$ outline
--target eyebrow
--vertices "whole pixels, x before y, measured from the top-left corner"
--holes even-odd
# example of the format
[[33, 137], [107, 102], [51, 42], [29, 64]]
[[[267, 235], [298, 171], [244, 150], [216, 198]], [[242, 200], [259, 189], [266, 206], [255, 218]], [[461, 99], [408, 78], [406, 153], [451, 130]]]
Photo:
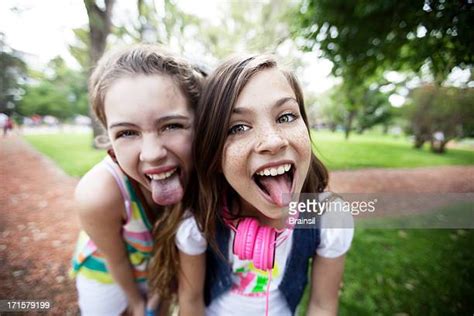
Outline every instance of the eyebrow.
[[[273, 105], [273, 107], [277, 108], [289, 101], [293, 101], [297, 103], [298, 104], [297, 100], [293, 97], [285, 97], [276, 101]], [[233, 113], [238, 114], [242, 114], [247, 112], [251, 112], [250, 110], [244, 107], [235, 107], [232, 111]]]
[[[155, 121], [155, 125], [159, 125], [171, 120], [189, 120], [189, 117], [184, 115], [170, 115], [159, 118]], [[110, 129], [120, 127], [138, 127], [137, 125], [132, 123], [126, 122], [117, 122], [119, 123], [114, 123], [109, 126], [108, 128]]]

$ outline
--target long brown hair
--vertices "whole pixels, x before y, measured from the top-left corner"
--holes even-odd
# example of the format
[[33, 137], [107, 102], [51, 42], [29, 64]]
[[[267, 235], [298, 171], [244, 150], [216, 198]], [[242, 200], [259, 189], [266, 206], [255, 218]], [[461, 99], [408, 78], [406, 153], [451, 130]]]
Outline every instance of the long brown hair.
[[[251, 55], [234, 57], [222, 63], [208, 78], [196, 111], [195, 122], [195, 141], [193, 145], [193, 151], [198, 182], [199, 195], [194, 199], [194, 208], [198, 210], [198, 219], [204, 228], [207, 240], [214, 246], [216, 226], [216, 221], [220, 219], [220, 210], [222, 206], [223, 193], [226, 193], [229, 205], [238, 194], [229, 185], [221, 171], [223, 151], [227, 136], [228, 127], [233, 108], [243, 88], [256, 73], [265, 69], [277, 68], [284, 74], [295, 94], [301, 115], [308, 129], [308, 133], [311, 138], [304, 102], [303, 94], [299, 84], [293, 73], [279, 68], [275, 59], [270, 55]], [[328, 172], [320, 160], [312, 153], [310, 167], [302, 189], [306, 193], [323, 192], [328, 182]]]
[[[194, 110], [198, 102], [202, 90], [204, 78], [202, 71], [184, 60], [156, 45], [139, 44], [122, 50], [116, 51], [103, 57], [99, 62], [91, 76], [89, 83], [89, 92], [91, 104], [95, 114], [104, 127], [107, 128], [107, 120], [104, 108], [104, 102], [107, 91], [116, 80], [126, 77], [133, 77], [137, 75], [165, 75], [171, 78], [186, 98], [190, 108]], [[174, 292], [179, 270], [179, 258], [175, 243], [175, 237], [176, 231], [185, 211], [190, 205], [190, 197], [185, 194], [182, 202], [172, 206], [162, 207], [157, 215], [153, 230], [154, 241], [153, 256], [149, 263], [148, 270], [148, 283], [151, 291], [158, 293], [162, 299], [170, 298]], [[144, 206], [147, 202], [142, 199]], [[196, 178], [191, 175], [191, 179]]]

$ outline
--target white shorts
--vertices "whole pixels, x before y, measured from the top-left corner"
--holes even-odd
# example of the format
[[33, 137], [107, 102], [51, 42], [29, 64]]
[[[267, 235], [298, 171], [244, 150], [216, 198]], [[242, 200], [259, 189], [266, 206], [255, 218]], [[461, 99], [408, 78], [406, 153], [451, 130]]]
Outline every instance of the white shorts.
[[[99, 282], [77, 274], [76, 281], [76, 285], [78, 293], [78, 303], [80, 310], [82, 316], [112, 316], [121, 315], [126, 309], [128, 305], [127, 299], [125, 294], [121, 287], [117, 283], [107, 284]], [[140, 290], [144, 296], [147, 292], [147, 286], [145, 282], [143, 282], [138, 285]]]

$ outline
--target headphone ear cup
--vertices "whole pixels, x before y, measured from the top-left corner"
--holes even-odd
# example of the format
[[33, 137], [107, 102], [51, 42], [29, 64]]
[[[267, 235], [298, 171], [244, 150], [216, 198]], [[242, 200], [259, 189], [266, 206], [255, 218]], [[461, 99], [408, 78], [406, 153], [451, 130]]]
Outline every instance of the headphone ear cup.
[[270, 227], [260, 227], [255, 242], [253, 261], [255, 268], [262, 270], [268, 270], [273, 268], [274, 264], [275, 251], [275, 247], [276, 233], [274, 229]]
[[233, 252], [242, 260], [249, 260], [253, 258], [253, 256], [255, 241], [259, 228], [258, 221], [253, 218], [245, 218], [240, 221], [237, 227], [237, 231], [234, 239], [233, 248]]

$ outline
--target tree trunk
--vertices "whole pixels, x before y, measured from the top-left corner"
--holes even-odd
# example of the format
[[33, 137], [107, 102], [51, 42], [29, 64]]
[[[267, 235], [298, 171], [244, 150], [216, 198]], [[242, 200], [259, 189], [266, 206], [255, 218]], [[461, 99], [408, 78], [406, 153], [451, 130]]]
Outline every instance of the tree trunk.
[[445, 147], [449, 140], [440, 141], [431, 139], [431, 151], [438, 154], [441, 154], [446, 152]]
[[[90, 64], [89, 71], [89, 77], [105, 50], [107, 38], [111, 31], [112, 24], [111, 23], [112, 10], [115, 2], [115, 0], [104, 0], [105, 8], [101, 9], [94, 0], [84, 0], [89, 19], [90, 37], [90, 44], [89, 60]], [[94, 139], [98, 136], [104, 134], [104, 130], [95, 116], [91, 107], [89, 111], [92, 121], [93, 135]], [[92, 146], [96, 147], [94, 141]]]
[[425, 137], [424, 139], [423, 135], [415, 135], [414, 146], [414, 148], [419, 149], [421, 149], [423, 145], [425, 142]]
[[355, 110], [351, 110], [349, 113], [346, 123], [345, 128], [345, 139], [347, 140], [349, 137], [352, 127], [353, 120], [355, 116], [356, 112]]

